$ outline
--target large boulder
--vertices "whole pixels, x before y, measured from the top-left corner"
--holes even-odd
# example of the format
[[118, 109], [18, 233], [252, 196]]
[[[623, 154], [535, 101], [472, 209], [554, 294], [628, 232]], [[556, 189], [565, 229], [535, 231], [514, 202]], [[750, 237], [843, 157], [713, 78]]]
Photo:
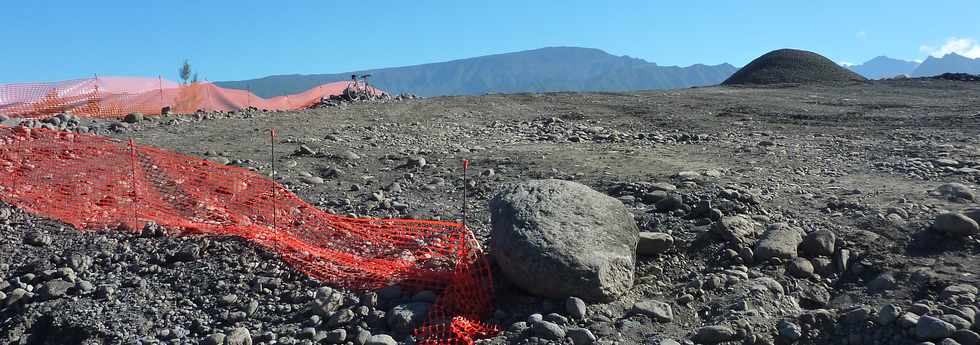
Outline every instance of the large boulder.
[[611, 301], [628, 290], [633, 285], [635, 257], [639, 231], [631, 214], [619, 200], [595, 191], [585, 185], [568, 181], [549, 179], [523, 182], [506, 186], [489, 202], [492, 224], [490, 244], [492, 252], [503, 274], [517, 286], [529, 292], [546, 297], [559, 298], [574, 296], [590, 301]]

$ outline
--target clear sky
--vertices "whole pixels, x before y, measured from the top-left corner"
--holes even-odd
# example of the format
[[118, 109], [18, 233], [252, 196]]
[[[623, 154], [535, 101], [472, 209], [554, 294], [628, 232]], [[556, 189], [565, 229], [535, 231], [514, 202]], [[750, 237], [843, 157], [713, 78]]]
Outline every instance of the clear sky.
[[839, 62], [860, 63], [879, 55], [918, 61], [932, 53], [955, 51], [980, 58], [980, 0], [927, 1], [861, 1], [857, 0], [789, 1], [583, 1], [573, 0], [551, 1], [326, 1], [171, 0], [81, 1], [46, 1], [4, 1], [0, 6], [0, 82], [48, 81], [88, 77], [94, 75], [163, 76], [176, 81], [178, 65], [186, 58], [208, 80], [235, 80], [290, 73], [329, 73], [426, 63], [551, 46], [576, 46], [598, 48], [616, 55], [627, 55], [664, 65], [716, 64], [726, 62], [740, 66], [769, 50], [786, 47], [813, 50]]

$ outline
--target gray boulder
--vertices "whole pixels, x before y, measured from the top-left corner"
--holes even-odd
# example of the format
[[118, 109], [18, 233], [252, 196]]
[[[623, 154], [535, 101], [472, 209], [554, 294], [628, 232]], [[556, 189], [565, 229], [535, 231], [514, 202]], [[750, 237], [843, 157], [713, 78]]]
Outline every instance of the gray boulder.
[[744, 215], [736, 215], [721, 218], [712, 228], [714, 232], [733, 245], [751, 245], [755, 243], [756, 238], [762, 234], [764, 229], [761, 225], [753, 220], [749, 217]]
[[790, 259], [797, 257], [797, 248], [803, 240], [801, 230], [784, 223], [777, 223], [769, 226], [756, 245], [755, 250], [755, 260], [762, 262], [773, 258]]
[[636, 251], [638, 256], [653, 256], [658, 255], [670, 249], [673, 245], [674, 239], [670, 234], [655, 232], [640, 232]]
[[806, 236], [800, 246], [800, 251], [808, 257], [825, 256], [829, 257], [833, 255], [835, 248], [836, 236], [832, 231], [826, 230], [817, 230], [806, 235]]
[[915, 335], [921, 340], [938, 340], [952, 336], [956, 329], [953, 325], [942, 320], [931, 316], [921, 316], [915, 326]]
[[244, 328], [234, 328], [225, 338], [225, 345], [252, 345], [253, 341], [250, 333], [248, 329]]
[[717, 325], [715, 326], [709, 326], [698, 328], [694, 333], [691, 338], [692, 341], [697, 344], [714, 344], [734, 340], [736, 339], [737, 334], [732, 328], [725, 326]]
[[962, 236], [962, 237], [974, 235], [980, 233], [980, 225], [972, 219], [962, 214], [956, 213], [944, 213], [937, 216], [934, 220], [933, 229], [946, 234], [954, 236]]
[[967, 200], [972, 201], [976, 199], [975, 192], [969, 187], [960, 183], [947, 183], [936, 187], [930, 194], [934, 196], [943, 197], [950, 200], [957, 201]]
[[631, 214], [619, 200], [597, 192], [582, 184], [563, 180], [547, 179], [508, 185], [489, 202], [492, 223], [490, 247], [503, 274], [518, 287], [535, 294], [553, 298], [576, 296], [588, 301], [611, 301], [633, 286], [635, 257], [639, 231]]
[[390, 310], [386, 316], [387, 322], [391, 330], [396, 334], [409, 334], [424, 321], [431, 306], [429, 303], [415, 302], [395, 306]]
[[646, 300], [644, 301], [636, 302], [633, 307], [632, 313], [647, 315], [656, 321], [663, 322], [668, 322], [673, 320], [673, 315], [671, 306], [666, 303], [654, 300]]

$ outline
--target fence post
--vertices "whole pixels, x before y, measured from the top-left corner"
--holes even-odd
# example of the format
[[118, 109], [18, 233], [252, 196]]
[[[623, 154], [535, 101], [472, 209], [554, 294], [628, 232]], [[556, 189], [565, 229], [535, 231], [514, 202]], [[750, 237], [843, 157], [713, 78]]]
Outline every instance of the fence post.
[[273, 226], [273, 232], [276, 232], [277, 228], [277, 205], [278, 199], [276, 193], [276, 183], [275, 176], [277, 175], [275, 163], [275, 144], [276, 132], [275, 128], [270, 128], [270, 145], [271, 161], [272, 171], [270, 176], [272, 180], [271, 188], [272, 196], [273, 218], [272, 216]]
[[462, 208], [463, 218], [463, 226], [465, 230], [467, 227], [467, 190], [468, 186], [467, 181], [467, 172], [469, 164], [469, 160], [465, 159], [463, 161], [463, 194], [462, 198], [463, 204]]
[[138, 203], [140, 202], [139, 198], [139, 194], [137, 172], [137, 159], [136, 148], [132, 136], [129, 140], [129, 144], [131, 160], [131, 185], [133, 190], [132, 214], [134, 219], [133, 223], [137, 228], [131, 229], [134, 231], [138, 231], [139, 224]]
[[162, 81], [162, 76], [158, 75], [159, 94], [160, 96], [160, 106], [159, 106], [161, 114], [159, 115], [163, 115], [163, 107], [166, 107], [165, 103], [163, 90]]
[[99, 115], [101, 112], [100, 99], [98, 81], [98, 76], [96, 73], [94, 76], [95, 81], [94, 84], [94, 108], [92, 116], [93, 115]]

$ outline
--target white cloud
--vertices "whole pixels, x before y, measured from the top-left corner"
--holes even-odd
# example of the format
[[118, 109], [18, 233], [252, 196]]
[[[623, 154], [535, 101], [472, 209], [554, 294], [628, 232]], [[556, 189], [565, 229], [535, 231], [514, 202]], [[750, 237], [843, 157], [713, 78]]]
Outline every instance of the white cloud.
[[937, 48], [926, 45], [920, 46], [920, 51], [935, 57], [941, 57], [951, 53], [955, 53], [970, 58], [980, 58], [980, 42], [972, 38], [962, 38], [952, 37], [945, 42], [942, 46]]
[[859, 31], [855, 34], [856, 38], [861, 39], [865, 39], [867, 35], [866, 31], [862, 30], [860, 31]]
[[846, 67], [854, 66], [856, 64], [849, 62], [845, 61], [841, 61], [837, 63], [840, 65]]

